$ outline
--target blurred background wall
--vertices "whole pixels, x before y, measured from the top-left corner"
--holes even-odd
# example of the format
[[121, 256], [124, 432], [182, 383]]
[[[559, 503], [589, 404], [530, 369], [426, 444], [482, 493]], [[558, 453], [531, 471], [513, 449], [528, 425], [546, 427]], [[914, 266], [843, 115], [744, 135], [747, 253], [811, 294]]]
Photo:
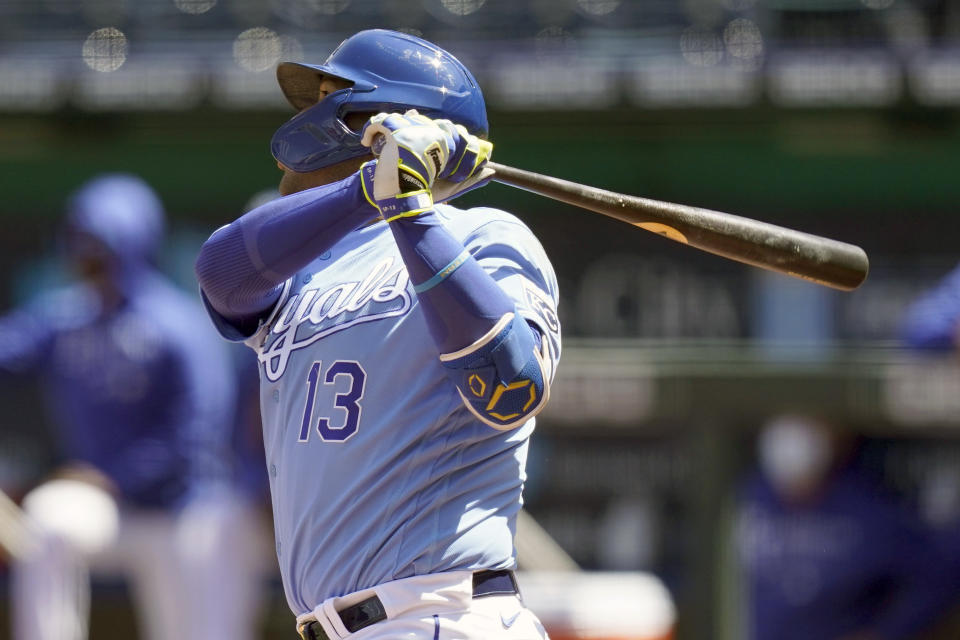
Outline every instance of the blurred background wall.
[[[960, 520], [960, 377], [952, 353], [918, 354], [903, 347], [898, 334], [907, 306], [960, 260], [960, 117], [960, 1], [942, 0], [0, 0], [0, 290], [7, 307], [24, 300], [45, 277], [65, 196], [86, 179], [108, 169], [138, 173], [159, 190], [176, 230], [164, 266], [190, 289], [194, 251], [208, 232], [234, 218], [253, 194], [279, 180], [267, 143], [275, 128], [291, 115], [274, 82], [273, 67], [282, 58], [320, 62], [345, 36], [369, 26], [408, 30], [450, 49], [475, 72], [486, 94], [497, 161], [617, 191], [723, 210], [859, 244], [871, 255], [872, 272], [859, 291], [840, 293], [701, 254], [639, 230], [497, 184], [462, 199], [517, 212], [541, 238], [560, 276], [565, 350], [555, 393], [532, 446], [527, 508], [584, 568], [652, 571], [664, 580], [678, 604], [681, 638], [739, 637], [744, 616], [732, 530], [738, 478], [756, 462], [754, 438], [767, 419], [784, 411], [826, 414], [857, 442], [857, 464], [925, 526], [951, 526]], [[5, 410], [0, 438], [0, 485], [15, 492], [41, 476], [50, 457], [43, 410], [29, 382], [0, 387]], [[93, 624], [102, 634], [121, 610], [104, 604]], [[275, 630], [289, 636], [289, 621], [277, 591]]]

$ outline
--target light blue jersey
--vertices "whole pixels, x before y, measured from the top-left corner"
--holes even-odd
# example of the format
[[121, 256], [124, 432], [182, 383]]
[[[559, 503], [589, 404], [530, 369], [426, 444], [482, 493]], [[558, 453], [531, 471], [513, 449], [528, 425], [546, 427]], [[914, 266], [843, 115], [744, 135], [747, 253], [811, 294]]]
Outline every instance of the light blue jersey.
[[[514, 430], [500, 431], [483, 424], [469, 412], [440, 361], [389, 227], [381, 222], [353, 232], [288, 281], [271, 317], [247, 343], [259, 354], [264, 434], [275, 521], [277, 551], [286, 594], [293, 612], [306, 613], [330, 596], [341, 595], [404, 577], [453, 570], [514, 568], [516, 562], [513, 541], [516, 515], [521, 506], [528, 442], [535, 420]], [[554, 272], [538, 241], [524, 224], [505, 212], [482, 208], [465, 211], [443, 204], [436, 207], [446, 226], [515, 302], [518, 310], [544, 335], [550, 376], [560, 355], [560, 331], [556, 313], [558, 294]]]

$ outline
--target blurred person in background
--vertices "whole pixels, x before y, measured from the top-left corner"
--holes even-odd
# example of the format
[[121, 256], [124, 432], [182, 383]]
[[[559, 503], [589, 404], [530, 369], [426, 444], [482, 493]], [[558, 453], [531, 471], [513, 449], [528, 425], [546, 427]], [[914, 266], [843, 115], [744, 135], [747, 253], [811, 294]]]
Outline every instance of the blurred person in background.
[[882, 487], [852, 465], [853, 444], [826, 421], [806, 415], [779, 415], [766, 424], [758, 438], [758, 466], [740, 486], [735, 537], [746, 599], [744, 637], [754, 640], [887, 640], [915, 638], [936, 624], [946, 606], [947, 583], [937, 557], [916, 518], [884, 494]]
[[0, 369], [11, 375], [33, 374], [41, 379], [62, 462], [49, 479], [26, 495], [22, 505], [35, 532], [27, 552], [14, 559], [11, 590], [15, 640], [81, 640], [88, 635], [90, 569], [127, 577], [138, 612], [141, 639], [174, 640], [215, 637], [252, 638], [255, 597], [249, 578], [248, 508], [236, 498], [230, 479], [229, 445], [236, 408], [235, 372], [224, 344], [209, 327], [197, 299], [174, 287], [153, 265], [165, 227], [162, 204], [152, 189], [137, 176], [109, 173], [84, 184], [68, 201], [61, 246], [77, 282], [59, 289], [39, 293], [32, 301], [0, 318]]
[[904, 344], [912, 349], [944, 352], [955, 352], [960, 344], [960, 264], [935, 285], [916, 299], [906, 310], [901, 327], [901, 339]]
[[[917, 499], [920, 511], [930, 529], [940, 551], [946, 559], [945, 569], [953, 576], [954, 608], [949, 627], [960, 633], [960, 471], [947, 460], [931, 460], [924, 465], [925, 472], [919, 482]], [[959, 264], [927, 290], [921, 293], [905, 310], [900, 327], [900, 338], [903, 345], [919, 353], [956, 357], [960, 354], [960, 270]], [[948, 442], [939, 441], [934, 445], [940, 453], [958, 445], [953, 438]]]

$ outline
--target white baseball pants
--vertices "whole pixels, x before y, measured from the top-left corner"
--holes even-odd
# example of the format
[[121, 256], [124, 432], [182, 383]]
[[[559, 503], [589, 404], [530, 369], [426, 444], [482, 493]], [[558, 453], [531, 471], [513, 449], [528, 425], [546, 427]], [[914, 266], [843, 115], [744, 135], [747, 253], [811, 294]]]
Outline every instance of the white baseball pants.
[[[331, 640], [393, 640], [400, 638], [431, 640], [549, 640], [543, 626], [517, 595], [491, 595], [477, 598], [473, 597], [472, 572], [459, 571], [412, 577], [385, 583], [369, 589], [326, 600], [312, 611], [297, 617], [298, 630], [307, 622], [318, 621]], [[380, 598], [388, 618], [351, 634], [344, 626], [337, 612], [373, 596]]]

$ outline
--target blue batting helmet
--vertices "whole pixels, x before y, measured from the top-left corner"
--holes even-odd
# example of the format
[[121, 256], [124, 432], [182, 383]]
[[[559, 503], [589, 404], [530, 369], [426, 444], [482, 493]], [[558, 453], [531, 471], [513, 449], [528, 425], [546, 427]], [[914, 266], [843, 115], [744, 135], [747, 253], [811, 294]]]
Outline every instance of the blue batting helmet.
[[[432, 118], [445, 118], [462, 125], [475, 135], [486, 135], [488, 127], [484, 100], [479, 86], [469, 70], [448, 52], [424, 40], [405, 33], [377, 29], [359, 32], [342, 42], [322, 65], [284, 62], [277, 67], [278, 82], [286, 98], [300, 113], [278, 129], [272, 138], [271, 149], [274, 157], [285, 166], [297, 172], [307, 172], [368, 154], [369, 149], [360, 144], [361, 134], [347, 126], [346, 117], [352, 113], [402, 112], [412, 108]], [[319, 87], [324, 75], [350, 82], [352, 86], [333, 92], [320, 101]]]
[[138, 177], [127, 174], [105, 174], [88, 182], [72, 195], [68, 202], [66, 223], [68, 232], [87, 234], [96, 238], [121, 260], [147, 260], [153, 257], [161, 242], [165, 227], [163, 206], [153, 189]]

